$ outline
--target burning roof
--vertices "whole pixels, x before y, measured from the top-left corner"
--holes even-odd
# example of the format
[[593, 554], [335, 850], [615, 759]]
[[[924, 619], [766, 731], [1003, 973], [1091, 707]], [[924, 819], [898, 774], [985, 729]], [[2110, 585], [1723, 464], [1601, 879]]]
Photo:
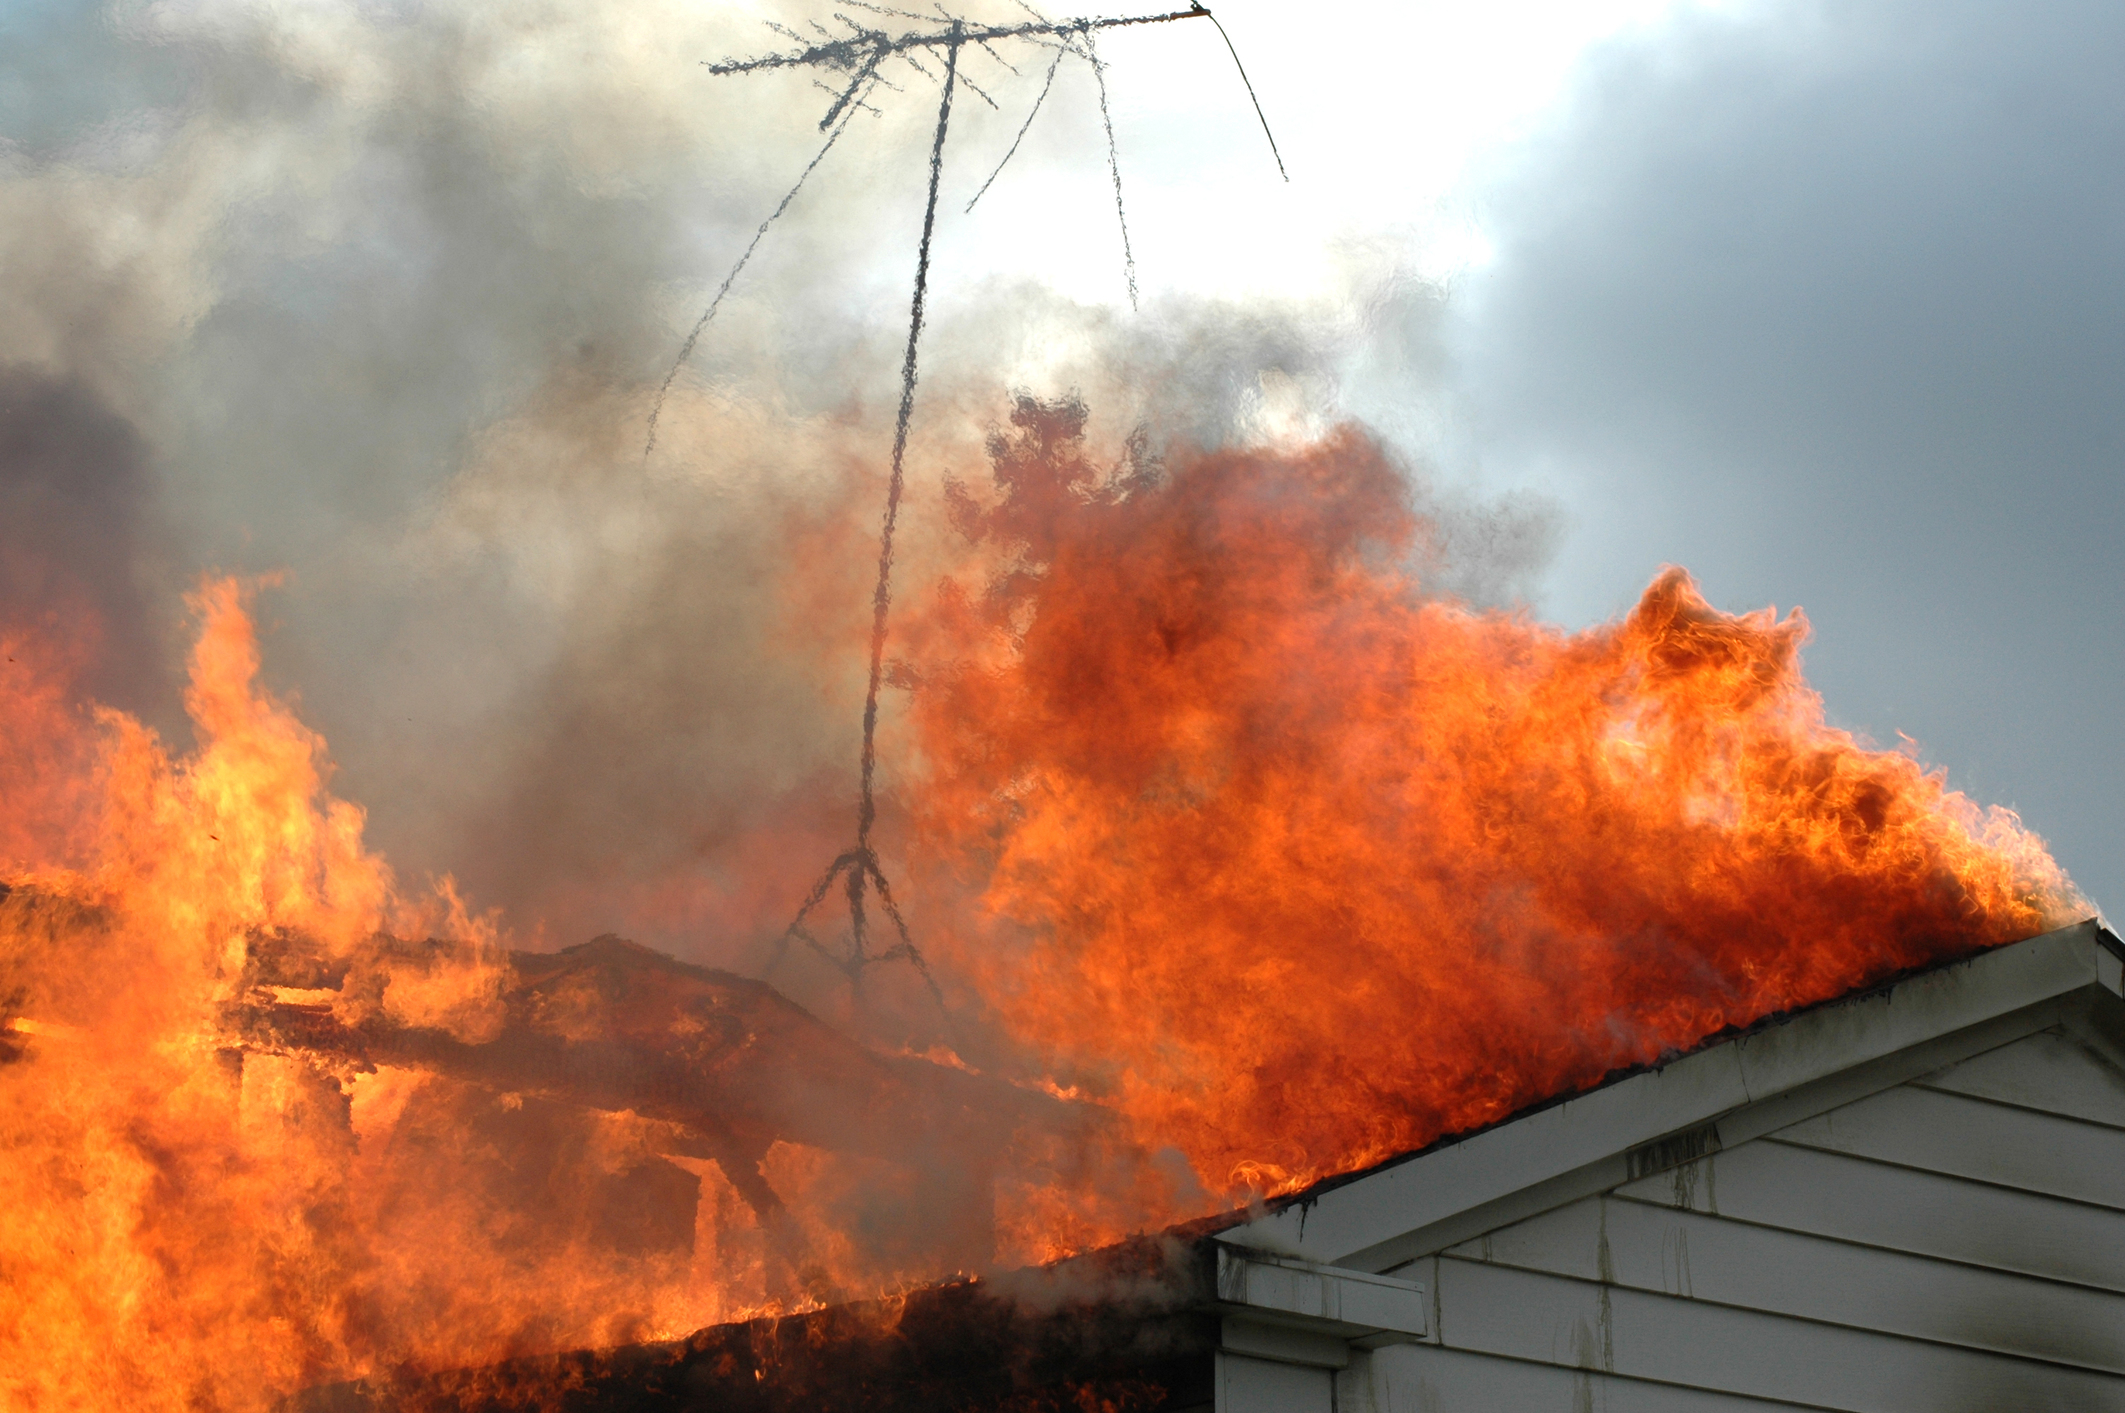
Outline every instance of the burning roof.
[[1905, 753], [1876, 751], [1828, 725], [1798, 666], [1804, 619], [1719, 612], [1677, 571], [1662, 572], [1628, 618], [1577, 634], [1443, 597], [1428, 578], [1440, 550], [1407, 471], [1355, 429], [1294, 447], [1130, 449], [1113, 467], [1094, 459], [1082, 405], [1021, 400], [990, 442], [987, 484], [948, 487], [957, 539], [894, 631], [908, 773], [878, 818], [945, 1005], [920, 997], [925, 1033], [851, 1039], [737, 969], [755, 963], [810, 877], [816, 838], [771, 809], [754, 821], [764, 926], [697, 943], [730, 969], [694, 967], [608, 937], [553, 955], [518, 949], [450, 889], [408, 890], [363, 846], [361, 810], [329, 793], [325, 743], [262, 687], [245, 585], [205, 585], [188, 697], [198, 748], [177, 756], [134, 720], [73, 710], [32, 633], [14, 643], [0, 779], [54, 843], [13, 840], [0, 937], [8, 1063], [0, 1068], [0, 1204], [25, 1217], [0, 1230], [0, 1390], [19, 1403], [258, 1408], [297, 1388], [665, 1341], [736, 1320], [923, 1289], [948, 1272], [1037, 1264], [1245, 1202], [1274, 1201], [1762, 1020], [2062, 924], [2085, 909], [2040, 844], [2008, 812], [1979, 810]]
[[1215, 1259], [1192, 1230], [1132, 1241], [1045, 1267], [938, 1285], [882, 1299], [704, 1329], [682, 1339], [626, 1348], [543, 1356], [482, 1368], [388, 1376], [313, 1390], [294, 1402], [289, 1413], [544, 1408], [563, 1392], [572, 1408], [698, 1407], [778, 1413], [936, 1413], [940, 1410], [1076, 1413], [1087, 1408], [1137, 1413], [1209, 1402], [1208, 1355], [1217, 1345]]
[[926, 920], [931, 955], [971, 977], [1014, 1037], [1053, 1063], [1126, 1076], [1111, 1098], [1139, 1129], [1179, 1146], [1213, 1189], [1238, 1179], [1286, 1191], [1491, 1120], [1719, 1032], [1962, 952], [2031, 935], [2089, 911], [2011, 812], [1979, 809], [1908, 753], [1875, 750], [1830, 725], [1800, 669], [1805, 616], [1718, 611], [1680, 569], [1663, 570], [1622, 620], [1576, 634], [1434, 593], [1426, 576], [1444, 552], [1411, 495], [1412, 473], [1355, 428], [1298, 448], [1189, 450], [1102, 467], [1088, 453], [1085, 407], [1022, 399], [989, 445], [990, 488], [957, 487], [951, 502], [972, 559], [907, 630], [912, 717], [927, 770], [913, 810], [912, 871], [925, 894], [970, 901]]
[[1491, 1227], [1569, 1203], [1577, 1194], [1661, 1173], [2051, 1024], [2058, 1005], [2092, 997], [2112, 1011], [2125, 987], [2125, 944], [2093, 920], [1995, 952], [1958, 958], [1716, 1038], [1659, 1064], [1609, 1076], [1593, 1089], [1551, 1096], [1510, 1117], [1260, 1206], [1191, 1222], [1065, 1261], [817, 1312], [708, 1328], [678, 1341], [335, 1386], [297, 1400], [297, 1413], [545, 1407], [563, 1390], [572, 1410], [660, 1407], [896, 1413], [900, 1410], [1180, 1410], [1212, 1404], [1213, 1353], [1220, 1350], [1341, 1366], [1341, 1359], [1274, 1345], [1279, 1341], [1394, 1343], [1431, 1335], [1422, 1286], [1367, 1272], [1407, 1271], [1410, 1262]]

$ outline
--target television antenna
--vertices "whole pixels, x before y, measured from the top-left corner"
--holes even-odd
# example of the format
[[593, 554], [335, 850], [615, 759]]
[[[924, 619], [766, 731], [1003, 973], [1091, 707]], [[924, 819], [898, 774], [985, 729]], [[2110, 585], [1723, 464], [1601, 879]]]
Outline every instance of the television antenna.
[[[955, 93], [962, 87], [994, 109], [1000, 107], [961, 67], [962, 55], [972, 47], [1015, 75], [1020, 72], [996, 46], [1018, 44], [1053, 50], [1039, 94], [1003, 159], [964, 208], [970, 213], [1012, 158], [1041, 108], [1064, 58], [1075, 55], [1089, 63], [1097, 79], [1130, 302], [1136, 308], [1138, 294], [1114, 136], [1096, 35], [1112, 29], [1205, 18], [1217, 29], [1236, 65], [1283, 179], [1290, 181], [1257, 97], [1224, 27], [1199, 0], [1186, 9], [1134, 15], [1051, 20], [1019, 0], [1030, 20], [1005, 24], [979, 24], [938, 7], [934, 16], [857, 0], [844, 0], [851, 8], [918, 26], [889, 31], [834, 13], [845, 34], [812, 21], [813, 37], [770, 21], [771, 29], [802, 47], [758, 57], [703, 61], [713, 76], [727, 76], [777, 70], [820, 70], [842, 78], [838, 87], [813, 78], [832, 98], [817, 127], [829, 136], [780, 203], [761, 225], [684, 342], [651, 407], [644, 450], [645, 462], [655, 447], [657, 423], [672, 383], [770, 227], [784, 213], [859, 111], [878, 112], [868, 101], [880, 86], [897, 89], [881, 70], [894, 60], [942, 87], [929, 162], [927, 198], [919, 243], [880, 542], [862, 733], [856, 842], [829, 863], [779, 940], [767, 971], [779, 966], [793, 941], [800, 941], [859, 986], [862, 973], [873, 964], [905, 960], [914, 966], [941, 1006], [943, 995], [914, 941], [871, 840], [875, 821], [876, 727], [890, 608], [895, 529], [904, 487], [904, 457], [913, 405], [945, 146]], [[816, 938], [805, 922], [839, 882], [851, 914], [848, 946], [838, 952]], [[868, 950], [867, 894], [872, 889], [898, 940], [881, 952]], [[941, 80], [922, 60], [941, 61]]]

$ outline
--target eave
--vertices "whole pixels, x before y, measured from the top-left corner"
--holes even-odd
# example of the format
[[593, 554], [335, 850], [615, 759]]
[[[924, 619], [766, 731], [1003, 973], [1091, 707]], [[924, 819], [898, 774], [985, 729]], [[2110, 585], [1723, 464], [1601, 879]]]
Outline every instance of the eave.
[[1948, 963], [1760, 1024], [1661, 1065], [1630, 1073], [1580, 1095], [1546, 1102], [1484, 1129], [1315, 1187], [1218, 1233], [1219, 1242], [1327, 1265], [1380, 1273], [1478, 1233], [1716, 1149], [1746, 1141], [2067, 1019], [2092, 1004], [2115, 1004], [2124, 986], [2125, 944], [2094, 919]]

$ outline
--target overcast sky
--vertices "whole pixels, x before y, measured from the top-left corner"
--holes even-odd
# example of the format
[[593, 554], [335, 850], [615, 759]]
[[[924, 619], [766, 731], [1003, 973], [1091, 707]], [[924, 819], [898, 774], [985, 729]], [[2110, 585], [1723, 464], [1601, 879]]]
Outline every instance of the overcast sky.
[[[1016, 387], [1085, 389], [1111, 440], [1137, 415], [1212, 437], [1364, 419], [1468, 505], [1507, 499], [1547, 552], [1486, 586], [1573, 626], [1621, 613], [1663, 562], [1687, 565], [1724, 608], [1804, 605], [1816, 628], [1806, 662], [1836, 721], [1890, 744], [1903, 732], [1980, 801], [2016, 806], [2096, 900], [2125, 898], [2117, 708], [2125, 641], [2108, 549], [2120, 527], [2125, 10], [2103, 5], [1549, 3], [1300, 7], [1236, 0], [1218, 9], [1248, 65], [1292, 176], [1281, 181], [1222, 43], [1198, 21], [1114, 33], [1101, 42], [1142, 306], [1129, 311], [1095, 78], [1068, 62], [1008, 171], [965, 213], [1041, 88], [1044, 55], [968, 61], [1000, 112], [964, 97], [953, 117], [912, 512], [919, 549], [928, 486]], [[793, 524], [832, 523], [888, 421], [936, 90], [910, 71], [879, 92], [767, 240], [677, 386], [665, 448], [645, 471], [639, 436], [651, 393], [730, 264], [818, 147], [825, 95], [792, 78], [710, 79], [698, 60], [780, 45], [761, 18], [801, 24], [805, 6], [141, 3], [16, 0], [0, 13], [0, 544], [9, 612], [31, 611], [63, 581], [98, 604], [123, 659], [96, 687], [172, 729], [180, 590], [204, 568], [291, 571], [269, 603], [269, 671], [327, 734], [378, 841], [407, 872], [456, 871], [476, 899], [588, 919], [569, 886], [624, 858], [649, 873], [692, 851], [725, 871], [749, 810], [838, 778], [854, 744], [845, 689], [776, 650], [771, 585]]]
[[1653, 561], [1688, 564], [1722, 606], [1804, 604], [1817, 632], [1806, 662], [1836, 721], [1890, 743], [1905, 732], [1971, 794], [2019, 809], [2096, 901], [2124, 899], [2125, 609], [2119, 599], [2117, 550], [2125, 525], [2125, 84], [2125, 9], [2101, 3], [1770, 6], [1742, 17], [1694, 14], [1587, 54], [1539, 137], [1482, 178], [1491, 261], [1458, 288], [1452, 340], [1475, 452], [1491, 470], [1546, 487], [1570, 508], [1570, 526], [1545, 583], [1544, 609], [1574, 623], [1618, 611]]

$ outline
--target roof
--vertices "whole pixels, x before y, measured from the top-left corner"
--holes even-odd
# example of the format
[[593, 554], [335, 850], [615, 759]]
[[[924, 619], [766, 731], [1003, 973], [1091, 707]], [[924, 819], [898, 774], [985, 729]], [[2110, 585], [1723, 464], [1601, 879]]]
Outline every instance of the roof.
[[[1477, 1235], [1771, 1133], [2050, 1027], [2089, 1018], [2125, 1037], [2125, 943], [2092, 920], [1922, 970], [1710, 1039], [1687, 1053], [1532, 1106], [1500, 1121], [1255, 1209], [1217, 1215], [1058, 1263], [801, 1315], [717, 1327], [668, 1344], [540, 1357], [508, 1365], [312, 1390], [295, 1404], [308, 1413], [387, 1407], [513, 1407], [527, 1389], [568, 1387], [573, 1407], [712, 1406], [762, 1410], [990, 1410], [1090, 1406], [1151, 1410], [1204, 1406], [1212, 1351], [1338, 1369], [1351, 1350], [1427, 1338], [1425, 1288], [1397, 1268]], [[2125, 1044], [2099, 1041], [2124, 1069]]]
[[1818, 1005], [1766, 1018], [1745, 1030], [1714, 1036], [1685, 1055], [1611, 1077], [1591, 1090], [1543, 1101], [1482, 1129], [1450, 1137], [1360, 1172], [1323, 1181], [1219, 1232], [1220, 1243], [1315, 1263], [1378, 1273], [1486, 1230], [1794, 1123], [2057, 1023], [2062, 1009], [2116, 1003], [2125, 986], [2125, 945], [2095, 917], [2074, 925], [1907, 974]]

